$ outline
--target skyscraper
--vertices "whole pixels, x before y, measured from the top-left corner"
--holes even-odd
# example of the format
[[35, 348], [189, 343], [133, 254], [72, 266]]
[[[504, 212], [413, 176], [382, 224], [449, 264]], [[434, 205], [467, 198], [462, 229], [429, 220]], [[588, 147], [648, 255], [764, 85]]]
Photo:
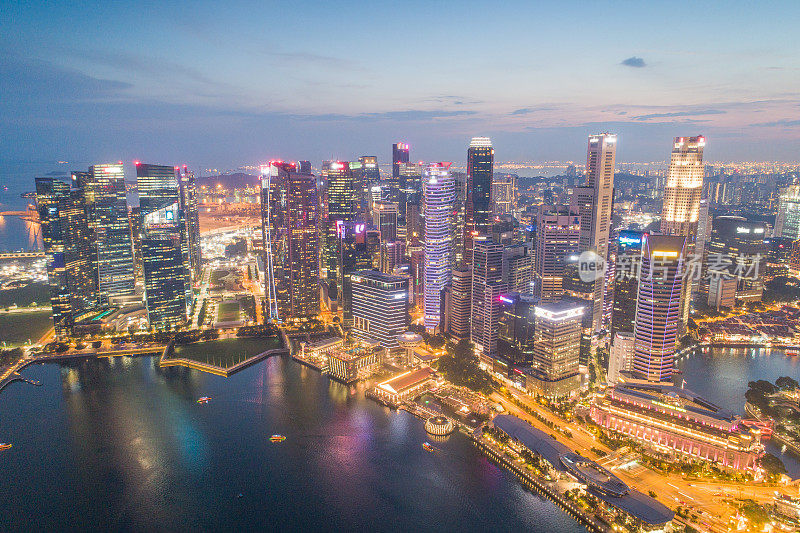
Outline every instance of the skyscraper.
[[337, 228], [340, 223], [356, 220], [357, 208], [357, 195], [353, 175], [347, 162], [336, 161], [330, 163], [327, 181], [327, 196], [328, 202], [326, 259], [325, 264], [327, 271], [327, 277], [329, 281], [335, 280], [339, 277], [337, 259], [338, 236]]
[[492, 214], [492, 207], [491, 198], [494, 152], [490, 138], [484, 137], [476, 137], [471, 140], [468, 150], [467, 159], [467, 175], [465, 209], [464, 240], [464, 261], [471, 265], [472, 241], [475, 236], [489, 234]]
[[449, 318], [449, 329], [448, 334], [458, 339], [465, 339], [470, 337], [470, 322], [472, 291], [472, 270], [468, 267], [458, 267], [453, 269], [452, 273], [451, 290], [451, 315]]
[[611, 326], [612, 339], [615, 332], [627, 332], [632, 333], [634, 329], [642, 255], [643, 232], [631, 230], [621, 230], [617, 239], [616, 262], [616, 278], [614, 286]]
[[[687, 237], [686, 242], [685, 257], [694, 256], [700, 210], [700, 203], [703, 187], [704, 170], [703, 161], [703, 153], [706, 141], [704, 136], [676, 137], [674, 141], [668, 173], [665, 183], [661, 224], [661, 231], [666, 235], [681, 235]], [[685, 330], [690, 308], [692, 283], [685, 283], [682, 289], [679, 331]]]
[[661, 224], [661, 232], [667, 235], [681, 235], [690, 237], [689, 242], [693, 243], [696, 236], [704, 174], [703, 153], [706, 139], [702, 136], [695, 137], [675, 137], [668, 173], [665, 185]]
[[141, 219], [141, 243], [145, 288], [145, 299], [150, 327], [160, 328], [176, 326], [186, 321], [188, 305], [187, 294], [191, 295], [191, 270], [185, 214], [181, 208], [182, 201], [177, 168], [168, 166], [137, 163], [136, 167]]
[[678, 331], [683, 283], [683, 270], [686, 236], [649, 235], [645, 234], [643, 238], [643, 250], [641, 272], [638, 290], [634, 332], [635, 339], [633, 372], [638, 376], [649, 381], [669, 381], [672, 375]]
[[191, 272], [193, 281], [199, 279], [201, 272], [201, 253], [199, 223], [199, 203], [197, 188], [194, 173], [188, 169], [184, 164], [178, 171], [178, 176], [181, 201], [181, 207], [185, 219], [186, 231], [185, 235]]
[[[617, 141], [616, 135], [605, 133], [590, 136], [588, 142], [586, 171], [586, 186], [575, 189], [574, 197], [578, 205], [580, 216], [580, 252], [593, 251], [603, 261], [608, 260], [608, 246], [613, 202], [615, 157]], [[591, 311], [593, 329], [598, 332], [603, 326], [603, 308], [605, 276], [598, 276], [594, 281], [594, 296]]]
[[516, 195], [517, 189], [517, 174], [495, 174], [493, 178], [492, 187], [492, 192], [493, 212], [494, 216], [505, 215], [514, 215], [517, 209]]
[[533, 364], [534, 358], [535, 323], [535, 306], [538, 300], [532, 296], [513, 292], [503, 295], [504, 304], [502, 316], [500, 320], [498, 335], [498, 356], [508, 367], [529, 367]]
[[492, 241], [491, 237], [481, 235], [473, 238], [472, 291], [471, 338], [480, 353], [487, 356], [495, 355], [497, 351], [497, 339], [501, 308], [500, 296], [506, 291], [506, 284], [503, 275], [503, 245]]
[[565, 261], [567, 256], [577, 252], [580, 233], [580, 218], [575, 214], [541, 212], [537, 219], [537, 232], [535, 260], [535, 277], [534, 282], [535, 294], [543, 299], [557, 299], [563, 294], [563, 278], [565, 271]]
[[92, 165], [87, 172], [74, 172], [74, 184], [80, 189], [86, 209], [87, 224], [91, 232], [93, 262], [93, 271], [98, 292], [98, 304], [107, 305], [112, 298], [133, 296], [135, 283], [133, 254], [123, 168], [122, 163]]
[[449, 172], [450, 163], [432, 163], [423, 172], [424, 198], [425, 233], [424, 296], [424, 322], [427, 330], [433, 330], [440, 325], [440, 295], [442, 288], [450, 281], [452, 252], [452, 206], [455, 199], [455, 183]]
[[778, 237], [789, 238], [795, 240], [800, 239], [800, 185], [792, 185], [781, 189], [779, 199], [774, 231], [774, 236]]
[[402, 188], [401, 167], [405, 164], [409, 162], [409, 155], [410, 147], [408, 143], [399, 142], [392, 145], [392, 175], [387, 181], [387, 194], [385, 198], [391, 201], [399, 202], [402, 206], [406, 202], [400, 198], [400, 189]]
[[767, 246], [764, 241], [768, 225], [763, 222], [752, 222], [743, 217], [735, 216], [720, 216], [714, 219], [708, 250], [708, 305], [717, 308], [734, 306], [737, 299], [744, 301], [760, 301], [763, 293], [762, 269], [767, 253]]
[[373, 226], [381, 232], [381, 242], [392, 242], [397, 240], [398, 210], [398, 206], [396, 202], [380, 201], [375, 201], [372, 208], [373, 222]]
[[283, 321], [289, 318], [316, 316], [319, 312], [318, 266], [319, 244], [316, 227], [318, 203], [316, 179], [312, 174], [298, 172], [295, 164], [275, 161], [262, 168], [262, 231], [265, 239], [266, 267], [271, 266], [271, 271], [267, 271], [265, 291], [268, 301], [271, 319], [277, 310], [277, 319]]
[[353, 323], [352, 286], [352, 277], [354, 273], [372, 268], [372, 256], [368, 244], [368, 235], [365, 222], [358, 221], [340, 222], [337, 227], [337, 254], [338, 274], [337, 285], [340, 290], [339, 300], [343, 311], [343, 324], [351, 327]]
[[47, 264], [48, 280], [54, 325], [56, 337], [71, 333], [77, 315], [83, 311], [90, 309], [96, 304], [96, 295], [90, 257], [90, 248], [88, 227], [86, 221], [82, 195], [70, 190], [69, 184], [52, 178], [36, 178], [37, 203], [42, 237]]
[[352, 288], [353, 332], [355, 336], [366, 340], [371, 339], [379, 342], [383, 348], [391, 350], [399, 347], [397, 337], [407, 330], [409, 311], [409, 281], [407, 277], [390, 275], [373, 271], [356, 271], [351, 277]]
[[541, 303], [535, 307], [535, 335], [533, 353], [532, 378], [533, 390], [546, 396], [556, 397], [568, 394], [580, 387], [579, 358], [581, 331], [581, 318], [585, 311], [583, 307], [571, 302], [557, 302]]

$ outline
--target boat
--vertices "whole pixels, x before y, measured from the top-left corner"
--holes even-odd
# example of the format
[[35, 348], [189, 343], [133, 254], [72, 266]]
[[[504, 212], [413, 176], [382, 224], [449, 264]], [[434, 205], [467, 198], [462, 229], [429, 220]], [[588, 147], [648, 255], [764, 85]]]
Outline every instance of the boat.
[[12, 446], [12, 444], [4, 443], [0, 443], [0, 451], [3, 451], [11, 448]]
[[286, 436], [277, 434], [275, 434], [270, 436], [269, 440], [274, 443], [282, 442], [286, 440]]
[[796, 356], [800, 355], [800, 350], [794, 349], [788, 349], [784, 352], [788, 356]]
[[198, 399], [197, 402], [199, 404], [206, 404], [213, 398], [205, 396]]
[[422, 445], [422, 446], [426, 451], [430, 452], [434, 452], [435, 450], [435, 448], [428, 442], [424, 442]]

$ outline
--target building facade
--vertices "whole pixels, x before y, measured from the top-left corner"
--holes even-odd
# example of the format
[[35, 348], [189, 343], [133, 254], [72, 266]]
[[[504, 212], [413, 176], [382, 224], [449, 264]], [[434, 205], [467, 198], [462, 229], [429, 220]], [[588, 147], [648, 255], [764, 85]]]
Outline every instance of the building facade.
[[501, 316], [501, 303], [500, 296], [508, 290], [503, 275], [503, 259], [504, 245], [492, 241], [491, 237], [480, 235], [473, 237], [472, 287], [471, 339], [480, 355], [490, 356], [495, 355], [497, 351], [497, 339], [499, 323]]
[[494, 154], [491, 141], [488, 137], [476, 137], [471, 140], [468, 150], [467, 162], [464, 234], [464, 262], [470, 266], [472, 259], [472, 243], [475, 236], [489, 234], [492, 216], [492, 204], [491, 200]]
[[423, 175], [424, 191], [425, 238], [424, 249], [424, 324], [429, 331], [440, 326], [440, 291], [449, 283], [452, 269], [453, 244], [452, 239], [452, 210], [455, 197], [455, 183], [449, 172], [450, 163], [433, 163], [426, 168]]
[[393, 350], [398, 348], [398, 337], [407, 330], [409, 318], [409, 281], [407, 277], [390, 275], [374, 271], [357, 271], [351, 277], [352, 288], [353, 334], [358, 338], [376, 340], [384, 349]]

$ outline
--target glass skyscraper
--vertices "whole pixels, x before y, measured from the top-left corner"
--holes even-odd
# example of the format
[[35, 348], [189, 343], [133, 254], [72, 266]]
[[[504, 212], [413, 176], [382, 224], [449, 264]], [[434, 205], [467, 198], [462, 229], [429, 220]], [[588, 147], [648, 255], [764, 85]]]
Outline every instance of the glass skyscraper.
[[485, 137], [476, 137], [471, 140], [468, 150], [464, 235], [464, 262], [470, 266], [472, 262], [472, 242], [474, 237], [480, 235], [486, 235], [490, 233], [492, 214], [492, 205], [491, 198], [494, 152], [490, 139]]
[[455, 198], [455, 182], [449, 172], [450, 163], [432, 163], [423, 172], [425, 231], [424, 304], [424, 324], [427, 329], [432, 330], [438, 327], [440, 322], [440, 297], [442, 288], [449, 283], [452, 270], [452, 209]]

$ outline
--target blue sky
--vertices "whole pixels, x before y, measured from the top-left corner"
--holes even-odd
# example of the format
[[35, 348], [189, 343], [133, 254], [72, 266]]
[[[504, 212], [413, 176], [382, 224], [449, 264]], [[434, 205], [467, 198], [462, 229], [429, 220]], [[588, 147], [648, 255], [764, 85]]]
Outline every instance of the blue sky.
[[798, 160], [800, 141], [800, 1], [648, 2], [413, 2], [201, 2], [110, 2], [79, 6], [69, 2], [6, 2], [0, 11], [0, 157], [8, 159], [145, 160], [223, 167], [273, 158], [318, 160], [374, 154], [386, 163], [392, 141], [410, 141], [413, 159], [462, 161], [471, 135], [492, 136], [498, 160], [582, 160], [588, 134], [605, 129], [620, 134], [619, 161], [648, 161], [666, 158], [672, 136], [704, 133], [709, 139], [707, 158], [715, 160]]

